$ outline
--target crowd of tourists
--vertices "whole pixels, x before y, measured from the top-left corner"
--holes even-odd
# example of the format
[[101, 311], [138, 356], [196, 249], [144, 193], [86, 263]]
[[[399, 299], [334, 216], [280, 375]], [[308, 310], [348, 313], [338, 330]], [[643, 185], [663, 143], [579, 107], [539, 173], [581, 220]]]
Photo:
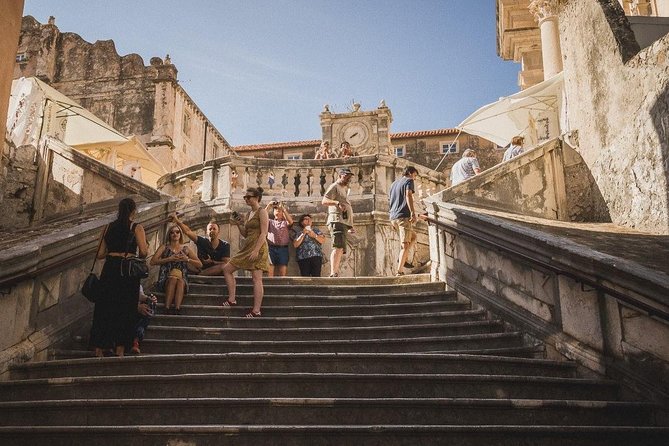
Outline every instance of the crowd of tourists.
[[[323, 245], [327, 236], [314, 224], [311, 214], [303, 214], [294, 219], [286, 203], [272, 199], [266, 206], [261, 206], [264, 190], [259, 187], [247, 189], [243, 198], [249, 210], [230, 213], [230, 222], [237, 228], [244, 241], [238, 252], [231, 256], [230, 243], [220, 238], [220, 226], [213, 220], [206, 227], [206, 237], [198, 235], [174, 213], [170, 217], [164, 241], [151, 256], [149, 264], [158, 267], [157, 281], [153, 288], [164, 295], [163, 314], [179, 315], [189, 289], [189, 275], [223, 275], [227, 289], [227, 298], [220, 303], [223, 308], [237, 306], [236, 270], [249, 270], [253, 286], [253, 305], [244, 315], [249, 318], [260, 317], [264, 293], [263, 276], [286, 277], [292, 244], [300, 274], [305, 277], [321, 277], [324, 258]], [[100, 284], [96, 299], [90, 341], [96, 356], [123, 356], [128, 352], [139, 355], [144, 332], [156, 307], [156, 296], [145, 294], [140, 284], [141, 278], [133, 275], [128, 266], [128, 258], [147, 258], [149, 248], [143, 226], [134, 221], [137, 214], [137, 205], [130, 197], [120, 201], [116, 220], [107, 225], [101, 237], [96, 258], [105, 260], [100, 276]], [[333, 243], [329, 257], [330, 277], [339, 277], [342, 258], [346, 254], [348, 234], [353, 233], [353, 208], [348, 198], [349, 186], [354, 173], [348, 168], [338, 169], [338, 178], [325, 191], [321, 204], [327, 208], [327, 226]], [[416, 237], [413, 228], [417, 218], [413, 199], [414, 181], [419, 172], [413, 167], [407, 167], [400, 178], [391, 185], [389, 197], [391, 222], [399, 234], [401, 245], [396, 276], [403, 275], [409, 249], [415, 244]], [[196, 250], [185, 242], [187, 237], [195, 244]]]

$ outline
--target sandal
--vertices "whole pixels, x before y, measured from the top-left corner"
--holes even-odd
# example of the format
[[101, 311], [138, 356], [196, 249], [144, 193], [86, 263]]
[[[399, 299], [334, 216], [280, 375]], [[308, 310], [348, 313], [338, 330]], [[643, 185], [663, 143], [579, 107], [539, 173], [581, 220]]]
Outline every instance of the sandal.
[[395, 274], [395, 277], [400, 277], [405, 275], [405, 273], [403, 272], [399, 272]]
[[334, 274], [330, 274], [329, 278], [330, 276], [330, 278], [339, 277], [338, 273], [332, 273]]
[[237, 302], [231, 302], [227, 300], [220, 305], [227, 308], [228, 307], [233, 307], [237, 305]]
[[247, 318], [254, 318], [261, 317], [261, 312], [257, 312], [257, 313], [252, 310], [251, 310], [244, 316]]

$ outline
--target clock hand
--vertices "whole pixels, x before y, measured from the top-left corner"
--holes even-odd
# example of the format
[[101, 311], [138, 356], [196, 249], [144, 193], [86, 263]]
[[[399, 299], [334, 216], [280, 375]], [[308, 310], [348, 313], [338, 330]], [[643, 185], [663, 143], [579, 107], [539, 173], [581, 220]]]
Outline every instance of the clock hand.
[[353, 138], [358, 135], [358, 132], [357, 132], [353, 134], [349, 137], [352, 138]]

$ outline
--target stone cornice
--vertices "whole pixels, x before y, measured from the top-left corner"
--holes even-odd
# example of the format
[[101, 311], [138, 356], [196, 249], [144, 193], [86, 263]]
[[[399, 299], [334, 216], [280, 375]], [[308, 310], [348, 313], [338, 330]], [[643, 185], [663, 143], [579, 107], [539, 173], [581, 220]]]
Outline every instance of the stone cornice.
[[558, 0], [532, 0], [529, 5], [528, 8], [539, 24], [546, 20], [557, 18], [559, 4]]

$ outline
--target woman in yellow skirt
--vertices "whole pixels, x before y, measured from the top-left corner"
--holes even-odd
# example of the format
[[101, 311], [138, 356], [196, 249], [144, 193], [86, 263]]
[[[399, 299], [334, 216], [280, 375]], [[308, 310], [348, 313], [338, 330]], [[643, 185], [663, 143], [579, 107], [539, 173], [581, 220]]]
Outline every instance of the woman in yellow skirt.
[[229, 295], [227, 300], [223, 304], [224, 308], [237, 305], [236, 298], [236, 283], [234, 272], [239, 269], [243, 269], [251, 271], [253, 286], [253, 307], [246, 315], [246, 317], [261, 317], [261, 306], [264, 294], [262, 278], [264, 272], [269, 271], [269, 262], [267, 236], [269, 219], [267, 211], [259, 205], [264, 191], [261, 187], [247, 189], [244, 199], [251, 209], [245, 221], [234, 213], [231, 221], [236, 224], [241, 234], [245, 239], [242, 249], [230, 259], [223, 269], [225, 279]]

